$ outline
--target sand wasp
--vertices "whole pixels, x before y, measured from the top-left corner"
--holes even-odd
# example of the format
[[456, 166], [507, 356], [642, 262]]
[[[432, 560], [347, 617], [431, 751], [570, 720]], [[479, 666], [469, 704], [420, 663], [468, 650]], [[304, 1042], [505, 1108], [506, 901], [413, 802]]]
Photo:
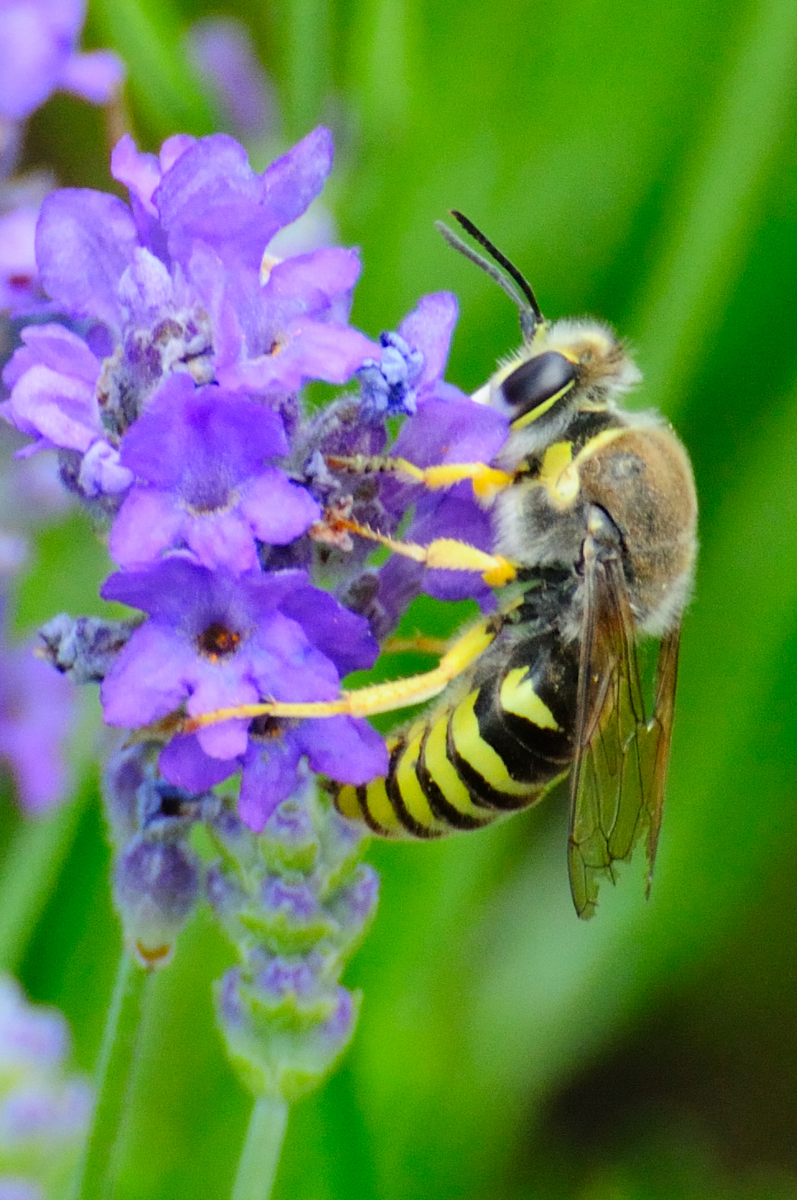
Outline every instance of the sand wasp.
[[[696, 494], [688, 455], [669, 426], [655, 413], [626, 411], [620, 401], [642, 377], [620, 340], [607, 326], [590, 319], [546, 321], [524, 275], [466, 218], [454, 211], [456, 220], [490, 256], [481, 255], [446, 226], [439, 226], [447, 241], [497, 281], [519, 308], [523, 345], [473, 398], [503, 410], [509, 418], [509, 436], [495, 461], [421, 468], [398, 458], [333, 463], [339, 470], [391, 472], [435, 489], [467, 479], [492, 510], [495, 541], [492, 555], [447, 538], [419, 547], [350, 523], [349, 529], [433, 567], [479, 570], [500, 593], [498, 611], [458, 638], [431, 672], [350, 692], [329, 703], [256, 705], [200, 716], [192, 726], [233, 716], [315, 717], [345, 712], [359, 716], [394, 710], [439, 696], [436, 706], [389, 740], [390, 764], [387, 776], [360, 787], [338, 787], [334, 801], [342, 814], [365, 822], [377, 836], [433, 838], [458, 830], [476, 829], [509, 812], [533, 805], [569, 770], [570, 780], [569, 876], [576, 910], [581, 918], [593, 915], [599, 884], [646, 833], [649, 870], [653, 867], [660, 827], [672, 729], [681, 617], [690, 592], [696, 552]], [[636, 648], [642, 636], [660, 640], [652, 716], [646, 714]]]

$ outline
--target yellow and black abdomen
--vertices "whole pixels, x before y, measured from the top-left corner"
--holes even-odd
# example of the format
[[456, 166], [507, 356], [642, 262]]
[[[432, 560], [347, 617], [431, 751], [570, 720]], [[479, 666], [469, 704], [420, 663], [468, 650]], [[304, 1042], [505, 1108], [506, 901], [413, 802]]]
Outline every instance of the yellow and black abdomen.
[[458, 686], [456, 699], [445, 701], [388, 742], [390, 765], [386, 776], [361, 787], [342, 786], [334, 799], [342, 815], [364, 821], [377, 836], [430, 838], [481, 827], [503, 814], [525, 808], [539, 800], [552, 782], [564, 772], [572, 761], [578, 674], [577, 648], [564, 645], [557, 629], [531, 635], [521, 627], [501, 633], [481, 661], [469, 684]]

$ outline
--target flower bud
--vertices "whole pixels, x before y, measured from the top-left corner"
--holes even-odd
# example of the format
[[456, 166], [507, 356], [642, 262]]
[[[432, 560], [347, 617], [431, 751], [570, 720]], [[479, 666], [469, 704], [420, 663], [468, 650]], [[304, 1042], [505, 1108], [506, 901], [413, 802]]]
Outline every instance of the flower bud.
[[198, 860], [191, 850], [175, 841], [154, 841], [139, 837], [129, 844], [115, 865], [114, 898], [121, 917], [129, 951], [146, 968], [162, 967], [170, 961], [177, 936], [195, 907], [199, 893], [200, 874]]
[[[335, 1064], [353, 1035], [359, 1007], [359, 997], [338, 986], [319, 992], [317, 1012], [322, 1019], [309, 1025], [293, 1024], [283, 1018], [306, 987], [312, 991], [312, 967], [307, 974], [282, 960], [276, 968], [264, 972], [253, 982], [246, 981], [240, 969], [229, 971], [216, 989], [217, 1010], [230, 1057], [243, 1080], [255, 1095], [280, 1096], [290, 1103], [316, 1086]], [[275, 1011], [274, 997], [280, 997], [285, 1003]]]

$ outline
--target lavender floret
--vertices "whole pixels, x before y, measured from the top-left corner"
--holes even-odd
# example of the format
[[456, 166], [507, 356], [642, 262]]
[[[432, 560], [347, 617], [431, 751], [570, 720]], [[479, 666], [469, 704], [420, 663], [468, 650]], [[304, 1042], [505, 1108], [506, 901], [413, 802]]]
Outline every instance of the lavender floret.
[[117, 91], [124, 75], [124, 68], [120, 59], [110, 51], [77, 52], [76, 46], [85, 18], [85, 3], [72, 0], [17, 0], [14, 4], [0, 4], [0, 116], [16, 120], [25, 119], [56, 90], [71, 91], [96, 104], [106, 103]]

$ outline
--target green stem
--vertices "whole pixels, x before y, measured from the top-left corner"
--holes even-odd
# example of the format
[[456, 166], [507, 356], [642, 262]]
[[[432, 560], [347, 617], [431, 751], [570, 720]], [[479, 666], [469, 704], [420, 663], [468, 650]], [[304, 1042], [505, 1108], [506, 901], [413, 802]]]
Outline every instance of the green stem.
[[88, 1136], [83, 1158], [74, 1180], [69, 1200], [103, 1200], [111, 1191], [120, 1128], [127, 1106], [148, 983], [151, 976], [123, 951], [101, 1045], [97, 1076], [97, 1097], [92, 1126]]
[[254, 1104], [232, 1194], [232, 1200], [269, 1200], [277, 1171], [288, 1118], [288, 1104], [282, 1100], [270, 1097], [260, 1097]]
[[60, 806], [55, 812], [42, 817], [25, 819], [20, 823], [4, 856], [2, 875], [0, 879], [0, 968], [15, 973], [18, 969], [39, 919], [57, 883], [62, 866], [72, 846], [90, 791], [85, 785], [72, 802]]

